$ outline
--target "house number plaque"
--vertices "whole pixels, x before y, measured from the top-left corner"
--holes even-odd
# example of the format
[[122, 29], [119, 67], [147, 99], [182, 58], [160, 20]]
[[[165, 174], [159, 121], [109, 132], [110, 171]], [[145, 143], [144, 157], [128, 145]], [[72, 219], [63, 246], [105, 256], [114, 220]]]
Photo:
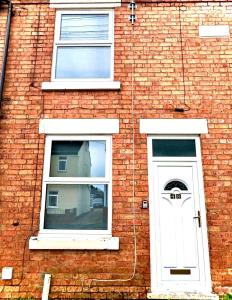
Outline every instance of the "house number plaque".
[[181, 199], [181, 194], [170, 194], [170, 199]]

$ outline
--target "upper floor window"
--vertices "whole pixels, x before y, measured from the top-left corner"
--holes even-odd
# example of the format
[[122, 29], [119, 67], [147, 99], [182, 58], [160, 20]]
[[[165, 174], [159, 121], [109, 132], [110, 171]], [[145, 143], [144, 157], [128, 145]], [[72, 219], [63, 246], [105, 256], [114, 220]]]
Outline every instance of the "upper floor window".
[[113, 10], [80, 10], [78, 11], [58, 10], [56, 16], [53, 63], [52, 76], [52, 80], [68, 81], [93, 80], [113, 80], [113, 56], [114, 40], [113, 25], [114, 21]]

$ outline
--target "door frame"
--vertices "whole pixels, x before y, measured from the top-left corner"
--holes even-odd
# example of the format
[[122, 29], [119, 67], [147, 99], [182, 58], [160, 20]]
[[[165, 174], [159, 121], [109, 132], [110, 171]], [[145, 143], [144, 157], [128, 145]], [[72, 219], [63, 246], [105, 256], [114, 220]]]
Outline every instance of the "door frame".
[[[204, 191], [203, 172], [202, 167], [201, 152], [200, 139], [198, 135], [152, 135], [147, 137], [148, 157], [148, 171], [149, 193], [149, 204], [150, 226], [150, 265], [151, 287], [151, 293], [172, 292], [168, 288], [166, 289], [160, 288], [158, 281], [156, 280], [158, 276], [158, 265], [157, 258], [155, 253], [157, 253], [156, 234], [160, 228], [154, 228], [157, 226], [154, 226], [157, 215], [159, 213], [158, 206], [154, 200], [155, 195], [154, 190], [154, 162], [172, 162], [176, 163], [181, 162], [192, 162], [196, 163], [196, 169], [198, 176], [199, 200], [199, 207], [201, 211], [202, 220], [202, 238], [203, 256], [205, 272], [205, 280], [203, 285], [196, 291], [199, 292], [210, 293], [212, 289], [209, 258], [208, 239], [207, 230], [206, 213]], [[152, 139], [194, 139], [196, 147], [196, 157], [152, 157]], [[197, 292], [191, 289], [186, 292]]]

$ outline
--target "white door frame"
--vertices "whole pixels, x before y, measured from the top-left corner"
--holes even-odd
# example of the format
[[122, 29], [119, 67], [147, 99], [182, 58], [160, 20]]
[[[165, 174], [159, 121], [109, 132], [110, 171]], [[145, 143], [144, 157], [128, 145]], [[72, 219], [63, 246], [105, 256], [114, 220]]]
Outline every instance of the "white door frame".
[[[149, 194], [150, 226], [150, 257], [151, 279], [151, 293], [168, 292], [172, 292], [169, 290], [164, 290], [159, 287], [157, 280], [157, 276], [158, 272], [157, 269], [158, 265], [157, 260], [155, 253], [157, 253], [156, 242], [156, 232], [157, 228], [154, 226], [157, 214], [159, 213], [156, 203], [154, 200], [154, 186], [153, 182], [154, 178], [154, 161], [161, 162], [196, 162], [197, 167], [199, 194], [200, 199], [199, 203], [199, 207], [201, 212], [202, 229], [202, 233], [203, 257], [205, 269], [205, 280], [203, 285], [197, 290], [187, 290], [190, 292], [199, 292], [210, 293], [212, 288], [210, 270], [209, 255], [208, 242], [207, 229], [206, 214], [204, 192], [203, 177], [201, 155], [200, 139], [198, 135], [154, 135], [148, 137], [148, 170], [149, 190]], [[152, 139], [158, 139], [194, 139], [196, 146], [196, 157], [152, 157]]]

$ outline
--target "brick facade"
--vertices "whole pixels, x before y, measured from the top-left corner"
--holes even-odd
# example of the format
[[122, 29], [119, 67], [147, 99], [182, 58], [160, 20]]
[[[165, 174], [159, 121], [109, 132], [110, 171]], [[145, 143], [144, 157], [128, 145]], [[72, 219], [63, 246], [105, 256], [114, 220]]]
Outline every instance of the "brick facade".
[[[217, 293], [229, 293], [228, 287], [232, 286], [231, 246], [232, 238], [231, 215], [231, 162], [232, 122], [231, 105], [231, 83], [232, 43], [230, 38], [199, 38], [198, 26], [220, 24], [232, 26], [232, 3], [228, 1], [212, 2], [197, 1], [176, 3], [138, 1], [136, 11], [137, 20], [133, 26], [128, 20], [130, 12], [127, 3], [115, 9], [115, 79], [121, 82], [121, 91], [41, 91], [41, 82], [50, 80], [53, 46], [55, 10], [45, 3], [21, 3], [17, 0], [14, 4], [14, 14], [12, 18], [10, 43], [3, 103], [2, 101], [0, 127], [1, 136], [0, 167], [0, 218], [0, 268], [10, 266], [14, 268], [12, 280], [0, 280], [0, 299], [8, 299], [22, 297], [41, 298], [44, 272], [52, 274], [52, 281], [50, 295], [51, 299], [69, 299], [79, 298], [108, 299], [145, 298], [150, 287], [149, 210], [141, 209], [141, 201], [148, 198], [147, 152], [147, 135], [139, 133], [139, 120], [151, 118], [204, 118], [208, 120], [209, 133], [201, 136], [205, 193], [210, 251], [211, 272], [213, 288]], [[28, 250], [28, 239], [38, 233], [41, 196], [44, 147], [44, 135], [39, 134], [38, 127], [40, 118], [107, 118], [115, 118], [120, 120], [120, 133], [113, 135], [113, 235], [120, 238], [120, 251], [42, 250]], [[135, 220], [137, 240], [137, 262], [135, 275], [132, 280], [134, 256], [133, 212], [133, 126], [135, 131]], [[6, 12], [6, 6], [0, 6], [0, 56], [1, 60], [4, 43]], [[184, 112], [174, 112], [175, 107], [191, 108]], [[114, 282], [100, 282], [93, 279], [115, 279]], [[183, 67], [185, 76], [185, 88], [183, 84]], [[183, 65], [181, 53], [181, 41], [183, 50]], [[182, 41], [180, 35], [180, 17], [181, 25]]]

